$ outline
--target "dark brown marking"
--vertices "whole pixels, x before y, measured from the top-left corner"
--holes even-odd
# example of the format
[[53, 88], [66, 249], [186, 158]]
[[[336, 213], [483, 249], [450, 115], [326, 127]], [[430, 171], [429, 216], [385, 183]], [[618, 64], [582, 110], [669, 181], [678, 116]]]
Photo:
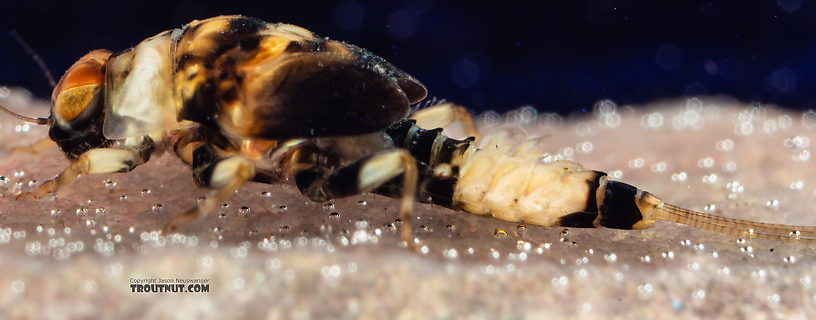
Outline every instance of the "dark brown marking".
[[263, 87], [269, 88], [269, 91], [253, 92], [246, 92], [249, 97], [244, 105], [254, 109], [254, 117], [260, 130], [250, 134], [254, 137], [273, 139], [361, 134], [380, 130], [405, 116], [408, 110], [408, 101], [395, 84], [378, 74], [332, 56], [311, 55], [288, 61], [268, 77], [257, 81], [264, 81]]
[[284, 52], [289, 53], [299, 52], [302, 51], [303, 46], [302, 45], [300, 42], [296, 41], [292, 40], [294, 41], [290, 41], [285, 50], [284, 51]]
[[637, 188], [633, 186], [620, 182], [614, 181], [607, 181], [603, 203], [600, 204], [598, 222], [602, 226], [609, 228], [624, 229], [632, 229], [632, 226], [643, 219], [643, 217], [636, 202]]
[[598, 207], [596, 197], [596, 192], [600, 185], [600, 181], [601, 177], [608, 175], [605, 172], [595, 171], [596, 174], [594, 178], [586, 181], [588, 185], [589, 189], [587, 200], [584, 211], [587, 212], [598, 212]]
[[598, 212], [574, 212], [576, 213], [571, 213], [558, 218], [558, 221], [554, 225], [565, 227], [590, 228], [594, 227], [593, 223], [598, 216]]

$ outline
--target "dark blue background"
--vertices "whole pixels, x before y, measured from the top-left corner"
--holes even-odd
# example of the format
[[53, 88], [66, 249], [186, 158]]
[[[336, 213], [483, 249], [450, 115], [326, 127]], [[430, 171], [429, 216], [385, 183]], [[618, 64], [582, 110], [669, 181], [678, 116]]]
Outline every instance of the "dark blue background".
[[529, 2], [497, 1], [456, 4], [432, 0], [380, 1], [207, 1], [114, 1], [102, 2], [56, 1], [21, 1], [3, 5], [0, 44], [0, 85], [23, 86], [46, 98], [51, 90], [37, 66], [4, 31], [15, 29], [39, 53], [57, 77], [79, 57], [96, 47], [119, 51], [161, 31], [177, 27], [193, 19], [238, 13], [273, 22], [281, 21], [301, 25], [321, 35], [354, 43], [379, 54], [425, 82], [431, 95], [460, 103], [474, 110], [505, 110], [531, 104], [540, 110], [568, 113], [590, 108], [596, 101], [608, 98], [622, 104], [689, 95], [724, 94], [744, 100], [771, 103], [793, 108], [811, 108], [816, 80], [816, 5], [799, 0], [741, 1], [601, 1], [587, 2], [569, 1]]

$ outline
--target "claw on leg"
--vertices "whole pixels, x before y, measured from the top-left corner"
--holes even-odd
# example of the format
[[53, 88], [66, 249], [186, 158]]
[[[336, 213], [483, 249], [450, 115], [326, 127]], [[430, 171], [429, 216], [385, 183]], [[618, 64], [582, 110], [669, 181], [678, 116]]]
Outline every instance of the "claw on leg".
[[215, 210], [217, 206], [225, 201], [247, 181], [253, 178], [255, 174], [255, 168], [253, 163], [249, 159], [239, 156], [233, 156], [218, 161], [212, 164], [214, 167], [211, 175], [207, 182], [210, 187], [216, 188], [199, 206], [180, 215], [173, 217], [161, 230], [162, 234], [167, 235]]
[[401, 158], [405, 169], [402, 195], [400, 202], [399, 216], [403, 223], [401, 231], [401, 240], [406, 242], [408, 248], [413, 251], [417, 251], [412, 240], [413, 231], [412, 222], [414, 202], [414, 198], [416, 190], [418, 175], [414, 158], [409, 155], [407, 155]]
[[400, 199], [399, 216], [402, 222], [401, 240], [405, 242], [407, 247], [414, 251], [414, 244], [411, 240], [413, 234], [412, 223], [412, 215], [418, 178], [418, 172], [415, 158], [406, 149], [393, 149], [365, 158], [356, 161], [335, 169], [331, 172], [308, 170], [300, 171], [295, 179], [299, 188], [303, 194], [315, 201], [323, 201], [346, 197], [371, 191], [402, 175], [402, 184], [398, 194], [387, 194], [388, 196]]
[[23, 193], [17, 196], [17, 199], [26, 199], [33, 200], [40, 199], [51, 193], [56, 192], [73, 181], [81, 174], [87, 174], [124, 172], [131, 170], [136, 166], [144, 162], [137, 151], [126, 149], [119, 149], [101, 148], [99, 149], [93, 149], [81, 155], [54, 179], [45, 182], [32, 191]]
[[[418, 173], [415, 159], [407, 150], [398, 149], [374, 156], [361, 163], [358, 175], [358, 192], [367, 192], [402, 174], [403, 180], [400, 198], [399, 217], [402, 221], [401, 238], [410, 250], [416, 250], [412, 238], [413, 233], [412, 222], [415, 193], [417, 187]], [[330, 177], [325, 186], [327, 194], [333, 195], [335, 186], [339, 184], [332, 178], [344, 175], [338, 170], [338, 174]], [[337, 195], [338, 197], [347, 195]]]
[[[369, 191], [402, 174], [403, 178], [400, 199], [399, 216], [402, 222], [401, 238], [406, 244], [409, 249], [415, 250], [414, 244], [411, 240], [413, 233], [412, 222], [415, 194], [417, 186], [418, 174], [415, 158], [406, 150], [402, 149], [398, 149], [374, 156], [364, 161], [359, 168], [358, 179], [358, 191], [363, 192]], [[331, 176], [325, 186], [327, 194], [332, 195], [333, 191], [331, 187], [337, 184]]]
[[35, 189], [29, 192], [24, 192], [16, 196], [16, 200], [38, 200], [54, 192], [58, 189], [59, 177], [54, 179], [46, 181]]

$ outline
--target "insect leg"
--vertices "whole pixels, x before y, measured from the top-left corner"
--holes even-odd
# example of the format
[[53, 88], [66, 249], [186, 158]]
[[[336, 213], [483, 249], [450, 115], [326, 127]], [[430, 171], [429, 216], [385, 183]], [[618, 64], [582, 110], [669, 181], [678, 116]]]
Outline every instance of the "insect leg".
[[412, 247], [410, 240], [412, 234], [411, 219], [418, 176], [417, 172], [416, 161], [406, 149], [394, 149], [370, 156], [338, 168], [324, 177], [316, 170], [305, 170], [298, 173], [296, 177], [297, 184], [303, 194], [316, 201], [325, 201], [329, 199], [345, 197], [370, 191], [401, 175], [403, 176], [400, 201], [399, 216], [403, 224], [401, 234], [402, 240]]
[[443, 103], [419, 110], [410, 115], [408, 118], [416, 120], [416, 125], [422, 128], [432, 129], [433, 128], [441, 128], [446, 126], [458, 120], [462, 125], [466, 135], [478, 138], [478, 134], [472, 116], [464, 107], [450, 103]]
[[145, 162], [150, 153], [142, 154], [137, 149], [123, 149], [99, 148], [97, 149], [92, 149], [82, 154], [67, 168], [54, 179], [47, 181], [30, 192], [23, 193], [17, 196], [18, 199], [39, 199], [49, 194], [57, 191], [71, 182], [76, 179], [78, 175], [87, 174], [126, 172]]
[[[255, 166], [253, 161], [241, 155], [236, 155], [220, 158], [217, 150], [211, 145], [196, 143], [192, 143], [187, 145], [199, 146], [191, 154], [194, 180], [199, 186], [215, 188], [199, 206], [173, 218], [163, 227], [162, 233], [167, 234], [211, 212], [220, 204], [227, 199], [246, 182], [255, 177]], [[185, 152], [187, 148], [176, 149], [177, 152]]]
[[34, 155], [39, 154], [43, 152], [56, 146], [56, 145], [52, 139], [46, 137], [46, 138], [41, 139], [30, 145], [24, 146], [17, 146], [10, 149], [13, 152], [25, 153]]

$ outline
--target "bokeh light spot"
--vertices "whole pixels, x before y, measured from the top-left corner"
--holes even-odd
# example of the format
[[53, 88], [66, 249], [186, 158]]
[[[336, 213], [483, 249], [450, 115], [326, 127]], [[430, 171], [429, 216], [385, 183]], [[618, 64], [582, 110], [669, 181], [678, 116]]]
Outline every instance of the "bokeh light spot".
[[797, 80], [796, 73], [791, 69], [787, 67], [783, 67], [773, 72], [767, 79], [766, 83], [769, 89], [774, 92], [782, 94], [788, 93], [796, 87]]
[[682, 59], [682, 53], [679, 48], [672, 44], [667, 44], [662, 46], [657, 50], [655, 59], [657, 64], [665, 70], [669, 71], [673, 70], [677, 68], [681, 65]]
[[346, 1], [336, 5], [333, 16], [335, 24], [347, 31], [352, 31], [358, 29], [362, 24], [364, 17], [364, 8], [354, 1]]
[[389, 31], [395, 38], [405, 38], [414, 34], [416, 30], [417, 18], [412, 10], [401, 9], [392, 13], [388, 18]]
[[453, 65], [451, 74], [451, 78], [454, 83], [463, 88], [468, 88], [474, 85], [478, 82], [479, 76], [479, 67], [474, 62], [469, 59], [464, 59]]
[[777, 4], [780, 8], [789, 13], [793, 13], [797, 11], [801, 8], [802, 2], [801, 0], [776, 0]]

